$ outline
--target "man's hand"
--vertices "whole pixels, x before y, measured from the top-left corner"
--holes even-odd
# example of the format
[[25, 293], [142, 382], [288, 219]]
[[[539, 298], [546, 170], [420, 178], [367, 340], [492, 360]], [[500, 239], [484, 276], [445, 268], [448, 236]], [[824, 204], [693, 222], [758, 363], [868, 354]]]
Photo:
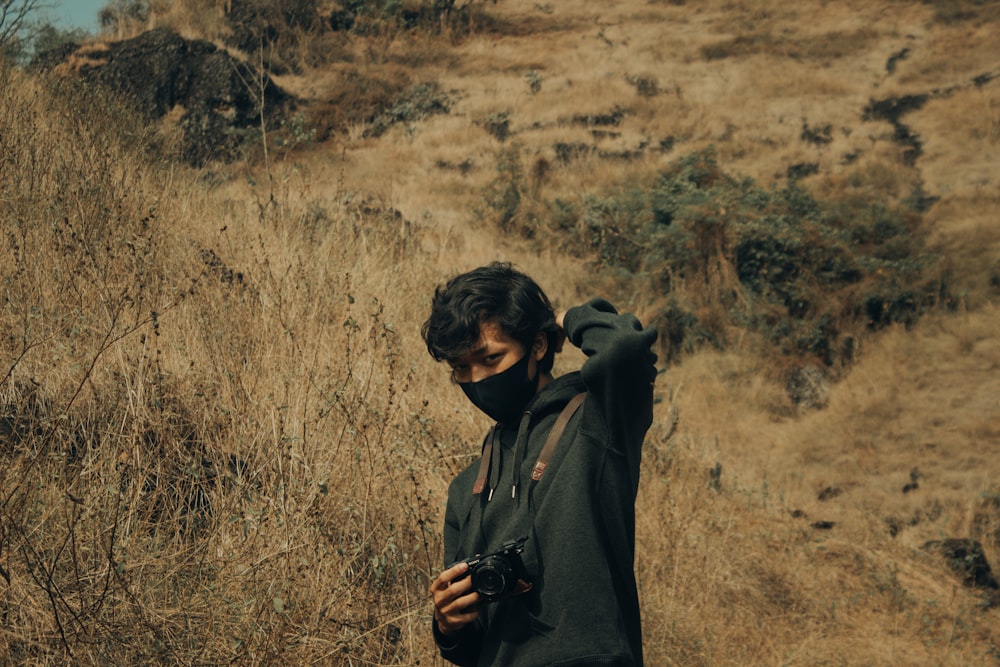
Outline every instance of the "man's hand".
[[479, 617], [479, 594], [472, 590], [471, 577], [467, 576], [469, 566], [463, 561], [443, 571], [431, 585], [430, 590], [434, 605], [434, 618], [442, 635], [451, 635]]
[[559, 330], [559, 334], [555, 348], [555, 353], [561, 353], [563, 349], [563, 346], [567, 337], [564, 327], [564, 319], [566, 312], [565, 310], [557, 310], [555, 313], [555, 322]]

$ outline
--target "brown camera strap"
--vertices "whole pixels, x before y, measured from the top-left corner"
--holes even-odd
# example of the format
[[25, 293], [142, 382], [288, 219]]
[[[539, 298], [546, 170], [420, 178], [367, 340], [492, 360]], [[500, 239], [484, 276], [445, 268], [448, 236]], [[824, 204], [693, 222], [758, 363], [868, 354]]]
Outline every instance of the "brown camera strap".
[[537, 460], [534, 465], [531, 476], [532, 480], [537, 482], [541, 479], [556, 447], [569, 421], [583, 402], [586, 396], [586, 392], [582, 392], [573, 397], [563, 409], [548, 435]]
[[479, 471], [473, 487], [473, 495], [479, 495], [485, 488], [491, 460], [493, 447], [497, 432], [497, 426], [494, 426], [488, 433], [484, 441], [482, 451]]
[[[563, 409], [549, 433], [537, 460], [534, 465], [531, 477], [534, 482], [541, 479], [555, 449], [569, 421], [581, 405], [586, 396], [586, 392], [581, 392], [572, 398]], [[479, 471], [473, 487], [473, 494], [478, 495], [485, 490], [492, 452], [497, 434], [497, 427], [494, 426], [488, 433], [484, 441]]]

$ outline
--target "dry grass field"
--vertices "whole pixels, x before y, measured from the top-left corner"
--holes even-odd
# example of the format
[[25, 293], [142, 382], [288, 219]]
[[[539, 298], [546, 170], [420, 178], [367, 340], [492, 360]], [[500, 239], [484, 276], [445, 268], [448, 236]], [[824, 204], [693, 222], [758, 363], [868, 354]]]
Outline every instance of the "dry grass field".
[[[766, 187], [785, 187], [792, 175], [822, 203], [865, 194], [892, 204], [920, 199], [919, 231], [944, 259], [954, 298], [908, 325], [893, 324], [860, 336], [852, 361], [831, 369], [822, 407], [797, 406], [785, 389], [791, 359], [749, 332], [727, 330], [725, 347], [706, 346], [662, 367], [657, 418], [648, 436], [638, 501], [638, 570], [648, 665], [1000, 665], [1000, 594], [983, 573], [973, 586], [974, 554], [942, 555], [947, 540], [976, 541], [995, 574], [1000, 562], [1000, 5], [992, 0], [909, 1], [565, 0], [471, 3], [473, 24], [441, 34], [388, 29], [300, 43], [304, 67], [274, 79], [301, 100], [301, 119], [327, 129], [325, 139], [270, 145], [242, 161], [188, 167], [167, 154], [178, 113], [151, 124], [64, 81], [0, 69], [0, 664], [436, 665], [426, 590], [441, 561], [440, 531], [447, 483], [474, 456], [486, 423], [424, 351], [418, 331], [434, 286], [453, 273], [499, 258], [532, 273], [561, 307], [602, 294], [648, 321], [661, 322], [666, 296], [629, 282], [542, 224], [555, 206], [644, 186], [683, 155], [712, 148], [722, 170]], [[402, 121], [373, 133], [373, 120], [349, 107], [382, 85], [433, 84], [449, 101], [447, 112]], [[152, 20], [186, 36], [220, 39], [223, 8], [159, 1]], [[892, 117], [871, 113], [874, 103], [920, 97]], [[516, 184], [517, 209], [504, 219], [498, 201]], [[557, 373], [581, 363], [571, 349], [557, 361]], [[319, 64], [305, 57], [319, 49], [338, 54]]]

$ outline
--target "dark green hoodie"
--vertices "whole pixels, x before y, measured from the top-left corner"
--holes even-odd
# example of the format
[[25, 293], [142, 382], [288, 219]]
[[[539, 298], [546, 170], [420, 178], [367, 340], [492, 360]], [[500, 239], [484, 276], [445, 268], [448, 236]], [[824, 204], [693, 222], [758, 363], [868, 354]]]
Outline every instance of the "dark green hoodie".
[[[501, 446], [493, 447], [487, 489], [475, 495], [473, 489], [480, 459], [457, 476], [450, 485], [444, 532], [446, 565], [476, 554], [492, 553], [506, 543], [525, 537], [523, 560], [534, 587], [527, 593], [482, 606], [479, 619], [450, 637], [433, 630], [442, 656], [461, 666], [643, 665], [638, 595], [633, 571], [635, 532], [634, 504], [638, 486], [642, 442], [651, 423], [656, 358], [651, 349], [657, 330], [643, 327], [633, 315], [619, 314], [609, 302], [598, 298], [566, 312], [564, 324], [568, 339], [589, 357], [580, 371], [554, 379], [530, 401], [518, 425], [498, 425]], [[561, 410], [574, 395], [586, 391], [587, 398], [569, 423], [541, 480], [533, 481], [530, 473], [546, 438]]]

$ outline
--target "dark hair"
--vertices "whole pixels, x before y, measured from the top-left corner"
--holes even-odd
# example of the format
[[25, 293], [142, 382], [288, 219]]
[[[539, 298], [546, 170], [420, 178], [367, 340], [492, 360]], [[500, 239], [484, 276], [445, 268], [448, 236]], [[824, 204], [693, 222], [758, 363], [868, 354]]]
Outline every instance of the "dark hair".
[[421, 328], [421, 334], [432, 357], [439, 361], [450, 361], [456, 359], [473, 347], [479, 340], [481, 323], [488, 321], [495, 322], [503, 332], [518, 341], [530, 352], [537, 333], [545, 332], [548, 337], [548, 351], [538, 366], [543, 373], [552, 369], [558, 333], [554, 312], [549, 299], [533, 279], [512, 267], [511, 263], [495, 262], [487, 265], [453, 277], [435, 290], [430, 315]]

